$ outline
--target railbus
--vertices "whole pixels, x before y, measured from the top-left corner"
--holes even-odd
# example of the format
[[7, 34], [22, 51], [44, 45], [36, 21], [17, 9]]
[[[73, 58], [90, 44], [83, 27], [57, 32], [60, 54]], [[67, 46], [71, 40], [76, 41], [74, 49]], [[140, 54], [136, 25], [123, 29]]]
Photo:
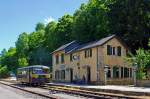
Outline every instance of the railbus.
[[48, 83], [50, 80], [50, 71], [49, 67], [40, 65], [36, 65], [34, 66], [29, 66], [21, 68], [18, 68], [17, 71], [17, 81], [21, 82], [19, 83], [35, 84], [41, 84]]

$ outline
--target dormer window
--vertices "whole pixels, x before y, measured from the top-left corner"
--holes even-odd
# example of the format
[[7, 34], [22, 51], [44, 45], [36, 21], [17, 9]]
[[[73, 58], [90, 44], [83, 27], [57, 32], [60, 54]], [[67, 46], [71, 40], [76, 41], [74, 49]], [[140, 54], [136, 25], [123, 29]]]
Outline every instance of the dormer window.
[[85, 50], [85, 58], [92, 57], [92, 49], [87, 49], [89, 50]]

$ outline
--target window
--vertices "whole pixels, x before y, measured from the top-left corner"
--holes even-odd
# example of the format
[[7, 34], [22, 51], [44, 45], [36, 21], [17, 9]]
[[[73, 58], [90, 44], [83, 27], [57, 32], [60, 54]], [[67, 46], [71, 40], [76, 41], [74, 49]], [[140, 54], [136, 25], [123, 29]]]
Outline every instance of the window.
[[128, 68], [124, 68], [124, 77], [127, 78], [129, 77], [129, 69]]
[[117, 55], [120, 56], [121, 56], [121, 47], [119, 45], [117, 48]]
[[112, 47], [109, 45], [107, 45], [107, 55], [112, 55]]
[[88, 56], [88, 50], [85, 50], [85, 58], [89, 57]]
[[33, 74], [48, 74], [49, 73], [49, 69], [43, 68], [33, 68], [32, 71]]
[[18, 75], [22, 75], [22, 70], [20, 69], [18, 69], [18, 73], [17, 71]]
[[55, 78], [57, 81], [60, 77], [59, 76], [59, 71], [55, 71]]
[[123, 76], [124, 70], [123, 66], [122, 68], [121, 66], [121, 78], [125, 77]]
[[108, 68], [107, 77], [110, 78], [111, 78], [111, 71], [110, 67]]
[[50, 71], [48, 70], [50, 69], [44, 68], [43, 67], [43, 71], [45, 74], [49, 74]]
[[65, 70], [61, 70], [61, 79], [63, 79], [64, 81], [65, 77]]
[[115, 55], [115, 47], [113, 47], [113, 55]]
[[70, 57], [70, 61], [73, 61], [73, 54], [71, 52]]
[[113, 68], [113, 78], [119, 78], [119, 68], [115, 66]]
[[87, 56], [87, 50], [84, 51], [85, 59]]
[[132, 78], [132, 68], [130, 68], [130, 78]]
[[90, 57], [92, 57], [92, 49], [89, 50]]
[[92, 49], [87, 49], [89, 50], [85, 50], [85, 58], [92, 57]]
[[61, 63], [64, 63], [64, 54], [61, 54]]
[[56, 55], [56, 64], [59, 64], [59, 55]]

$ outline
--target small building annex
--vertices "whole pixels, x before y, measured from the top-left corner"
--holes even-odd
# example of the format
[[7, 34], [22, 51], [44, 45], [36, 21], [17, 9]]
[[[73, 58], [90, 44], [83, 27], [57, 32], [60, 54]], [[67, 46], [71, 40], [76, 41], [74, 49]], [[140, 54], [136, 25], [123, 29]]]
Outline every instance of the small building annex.
[[[97, 41], [92, 42], [84, 44], [80, 44], [79, 42], [75, 41], [73, 41], [67, 44], [63, 45], [57, 49], [52, 53], [53, 65], [53, 81], [60, 82], [73, 82], [80, 83], [99, 84], [104, 84], [105, 81], [107, 84], [131, 84], [133, 81], [133, 76], [132, 67], [128, 65], [124, 59], [126, 56], [129, 50], [125, 43], [119, 39], [116, 35], [112, 35], [107, 37], [106, 37]], [[107, 66], [108, 68], [107, 74], [105, 76], [105, 72], [104, 67]], [[106, 82], [105, 80], [107, 76], [107, 80]]]

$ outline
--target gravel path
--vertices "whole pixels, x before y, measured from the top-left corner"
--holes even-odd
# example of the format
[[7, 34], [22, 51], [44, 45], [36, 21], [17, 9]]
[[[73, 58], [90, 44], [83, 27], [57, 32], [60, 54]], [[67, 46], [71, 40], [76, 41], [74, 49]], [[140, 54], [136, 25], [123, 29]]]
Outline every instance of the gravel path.
[[[2, 84], [0, 84], [0, 99], [47, 99], [27, 92], [22, 91], [18, 89], [13, 88]], [[52, 95], [58, 97], [60, 98], [58, 99], [91, 99], [93, 98], [89, 98], [75, 95], [63, 93], [57, 92], [53, 92], [52, 90], [52, 92], [48, 90], [35, 87], [21, 87], [24, 89], [40, 93], [47, 95]], [[9, 83], [8, 81], [7, 83]]]
[[[34, 98], [33, 98], [27, 95], [27, 93], [25, 96], [25, 93], [20, 94], [20, 91], [17, 90], [10, 87], [8, 87], [4, 85], [1, 85], [0, 83], [0, 99], [36, 99]], [[24, 94], [24, 95], [23, 96], [23, 94]]]

